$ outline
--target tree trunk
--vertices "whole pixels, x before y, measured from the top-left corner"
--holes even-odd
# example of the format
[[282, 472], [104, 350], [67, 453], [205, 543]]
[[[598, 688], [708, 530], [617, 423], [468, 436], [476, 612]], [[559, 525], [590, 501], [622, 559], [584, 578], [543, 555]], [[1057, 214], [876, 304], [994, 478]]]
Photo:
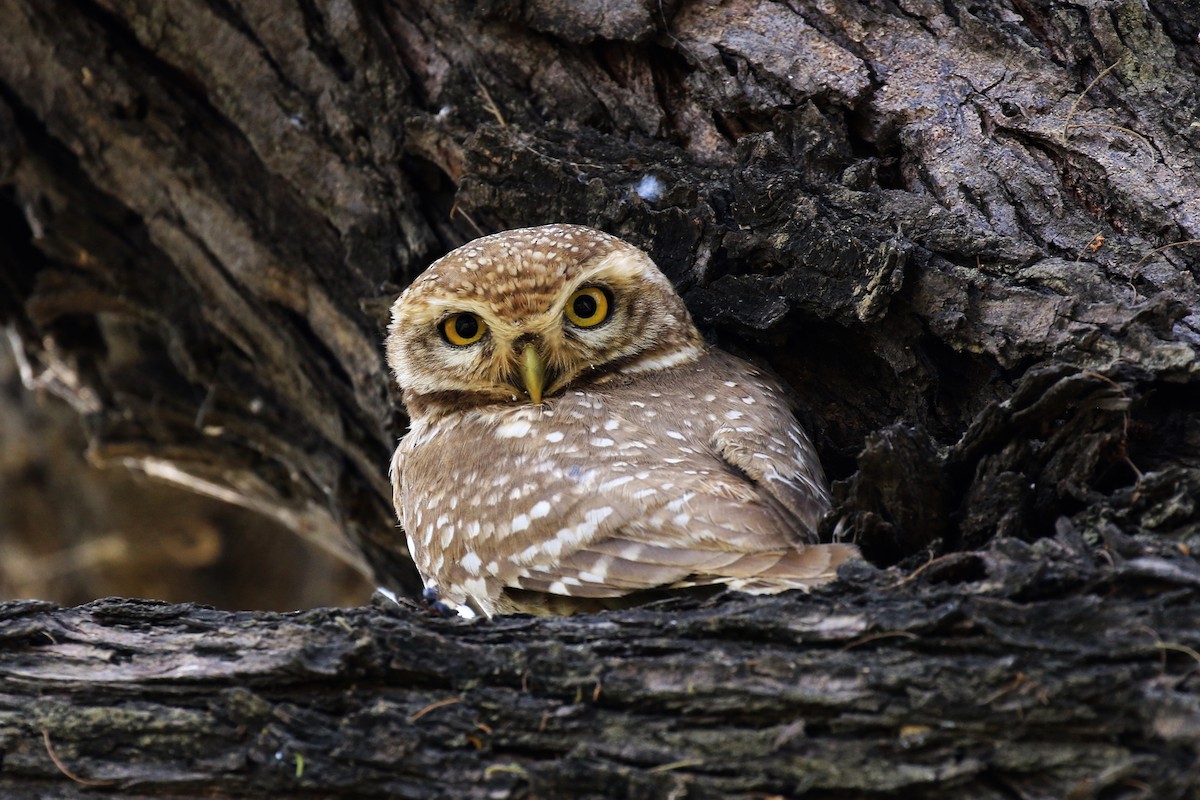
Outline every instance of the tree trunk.
[[323, 796], [556, 796], [860, 795], [915, 791], [946, 797], [1195, 797], [1200, 705], [1195, 686], [1200, 528], [1200, 289], [1199, 5], [1125, 0], [1094, 4], [723, 2], [281, 2], [0, 0], [0, 312], [30, 384], [67, 396], [87, 422], [91, 456], [259, 510], [409, 594], [418, 586], [389, 502], [385, 465], [405, 423], [379, 345], [391, 300], [434, 257], [482, 232], [556, 221], [598, 226], [647, 249], [679, 288], [700, 325], [727, 347], [760, 355], [789, 383], [834, 483], [837, 506], [824, 525], [852, 530], [869, 562], [814, 596], [670, 606], [571, 620], [459, 623], [357, 610], [290, 618], [110, 604], [72, 611], [17, 605], [4, 622], [0, 789], [71, 796], [51, 761], [142, 796], [296, 791]]

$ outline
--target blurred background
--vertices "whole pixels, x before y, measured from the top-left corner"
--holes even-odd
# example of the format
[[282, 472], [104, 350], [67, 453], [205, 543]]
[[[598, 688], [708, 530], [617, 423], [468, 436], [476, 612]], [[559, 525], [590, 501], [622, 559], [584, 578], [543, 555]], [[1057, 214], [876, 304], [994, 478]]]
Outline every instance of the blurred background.
[[21, 381], [17, 363], [6, 339], [0, 336], [0, 599], [40, 598], [71, 606], [104, 596], [153, 598], [176, 602], [196, 602], [227, 609], [287, 610], [332, 605], [358, 605], [367, 601], [372, 589], [356, 571], [259, 514], [146, 479], [121, 468], [99, 468], [88, 463], [82, 422], [66, 402], [47, 393], [27, 391]]

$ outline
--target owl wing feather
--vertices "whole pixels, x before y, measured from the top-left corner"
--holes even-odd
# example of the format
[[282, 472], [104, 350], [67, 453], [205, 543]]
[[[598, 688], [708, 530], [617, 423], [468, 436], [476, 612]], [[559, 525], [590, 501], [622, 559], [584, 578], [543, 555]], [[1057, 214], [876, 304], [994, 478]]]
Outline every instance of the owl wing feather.
[[[745, 381], [737, 401], [768, 414], [751, 426], [717, 417], [706, 434], [693, 428], [685, 442], [640, 410], [646, 386], [561, 398], [550, 410], [527, 407], [498, 418], [472, 413], [410, 434], [414, 447], [400, 446], [393, 468], [397, 507], [406, 509], [405, 525], [422, 573], [452, 602], [468, 602], [488, 613], [503, 609], [505, 589], [582, 598], [614, 598], [643, 590], [722, 584], [745, 591], [770, 592], [830, 581], [837, 565], [858, 553], [849, 545], [812, 545], [814, 528], [829, 505], [821, 473], [810, 445], [768, 383]], [[699, 370], [727, 377], [732, 365], [719, 362]], [[658, 385], [663, 407], [671, 407], [673, 387]], [[485, 443], [501, 437], [493, 453]], [[606, 424], [614, 439], [603, 438]]]
[[714, 433], [713, 445], [730, 467], [739, 471], [759, 490], [766, 502], [773, 504], [790, 523], [797, 544], [816, 542], [816, 531], [821, 519], [831, 507], [823, 473], [811, 442], [795, 422], [787, 417], [775, 430], [785, 431], [787, 440], [758, 431], [741, 433], [732, 426], [723, 426]]
[[[814, 540], [816, 524], [830, 506], [820, 468], [807, 438], [764, 384], [760, 389], [763, 409], [771, 409], [779, 419], [767, 421], [786, 438], [774, 437], [742, 426], [722, 425], [714, 432], [711, 453], [698, 453], [666, 474], [652, 472], [621, 483], [619, 491], [602, 492], [615, 476], [601, 468], [581, 490], [582, 497], [604, 496], [606, 505], [619, 509], [573, 552], [558, 552], [556, 561], [520, 571], [513, 582], [521, 589], [586, 597], [610, 597], [660, 587], [677, 587], [724, 583], [743, 590], [765, 592], [805, 587], [831, 579], [836, 566], [858, 553], [849, 545], [806, 545]], [[657, 487], [674, 477], [679, 497], [667, 502], [656, 501]], [[620, 427], [630, 437], [651, 436], [651, 432], [622, 417]]]

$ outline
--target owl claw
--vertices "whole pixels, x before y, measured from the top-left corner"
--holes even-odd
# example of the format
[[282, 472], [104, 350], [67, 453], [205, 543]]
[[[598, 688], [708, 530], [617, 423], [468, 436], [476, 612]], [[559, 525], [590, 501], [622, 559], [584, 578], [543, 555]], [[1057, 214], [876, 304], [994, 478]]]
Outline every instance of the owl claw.
[[455, 610], [439, 599], [439, 593], [436, 587], [431, 586], [424, 589], [422, 593], [422, 602], [426, 609], [443, 617], [449, 617], [456, 616]]

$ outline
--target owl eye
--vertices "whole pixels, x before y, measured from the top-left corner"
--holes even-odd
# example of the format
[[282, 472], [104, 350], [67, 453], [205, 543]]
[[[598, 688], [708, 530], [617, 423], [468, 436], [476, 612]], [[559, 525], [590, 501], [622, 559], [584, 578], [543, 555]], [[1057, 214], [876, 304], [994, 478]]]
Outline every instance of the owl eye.
[[566, 316], [570, 322], [579, 327], [586, 328], [594, 327], [605, 321], [609, 315], [611, 295], [607, 290], [600, 287], [593, 286], [582, 288], [573, 293], [568, 301], [565, 311]]
[[459, 313], [451, 316], [442, 323], [441, 328], [443, 336], [448, 343], [455, 346], [468, 346], [480, 340], [487, 329], [485, 324], [477, 315], [470, 313]]

